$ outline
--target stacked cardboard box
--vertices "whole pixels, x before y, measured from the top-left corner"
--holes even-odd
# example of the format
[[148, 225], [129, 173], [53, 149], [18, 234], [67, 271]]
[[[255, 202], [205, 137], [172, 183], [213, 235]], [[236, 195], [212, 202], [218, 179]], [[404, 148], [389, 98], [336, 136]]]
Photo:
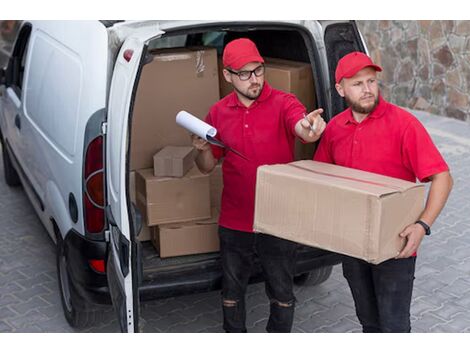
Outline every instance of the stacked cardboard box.
[[263, 166], [258, 168], [256, 194], [254, 231], [272, 234], [285, 239], [359, 258], [376, 264], [396, 256], [403, 247], [406, 240], [398, 236], [406, 226], [415, 222], [419, 217], [424, 207], [425, 189], [423, 185], [358, 170], [312, 161], [298, 161], [291, 164]]
[[209, 185], [209, 175], [202, 174], [197, 167], [193, 167], [185, 176], [180, 178], [168, 177], [158, 177], [153, 175], [153, 169], [144, 169], [136, 171], [136, 198], [138, 207], [143, 211], [148, 226], [152, 226], [170, 223], [199, 220], [207, 219], [211, 217]]
[[[200, 118], [204, 119], [210, 108], [219, 98], [217, 62], [216, 49], [202, 47], [200, 48], [183, 48], [159, 49], [152, 52], [152, 61], [144, 66], [137, 91], [132, 123], [130, 161], [131, 179], [135, 176], [135, 186], [130, 184], [131, 197], [143, 215], [144, 223], [139, 239], [146, 240], [153, 238], [159, 249], [161, 257], [189, 254], [210, 250], [216, 250], [214, 243], [219, 239], [214, 233], [216, 226], [211, 211], [210, 175], [204, 175], [194, 166], [190, 135], [186, 130], [176, 124], [175, 117], [179, 111], [185, 110]], [[186, 249], [172, 252], [171, 245], [173, 243], [187, 243]], [[206, 238], [201, 232], [203, 228], [207, 230]], [[187, 146], [186, 150], [178, 148]]]
[[194, 166], [194, 158], [195, 156], [193, 147], [175, 146], [167, 146], [153, 156], [154, 166], [154, 175], [157, 176], [182, 177]]
[[202, 220], [193, 222], [177, 223], [161, 225], [152, 227], [151, 239], [154, 246], [160, 254], [161, 258], [185, 255], [215, 252], [219, 250], [218, 225], [217, 226], [218, 217], [216, 212], [212, 217], [206, 220]]

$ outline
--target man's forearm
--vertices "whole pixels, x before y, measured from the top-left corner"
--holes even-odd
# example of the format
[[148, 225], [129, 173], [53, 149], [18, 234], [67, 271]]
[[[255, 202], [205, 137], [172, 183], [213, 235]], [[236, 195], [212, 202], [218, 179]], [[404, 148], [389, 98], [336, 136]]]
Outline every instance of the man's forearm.
[[447, 200], [453, 185], [453, 181], [450, 173], [447, 171], [432, 176], [431, 181], [431, 185], [426, 203], [425, 209], [424, 210], [420, 217], [420, 219], [430, 226], [432, 225], [440, 213], [444, 206]]
[[217, 161], [214, 157], [210, 148], [208, 149], [199, 151], [199, 152], [195, 160], [196, 164], [201, 172], [205, 173], [209, 173], [213, 170], [217, 163]]

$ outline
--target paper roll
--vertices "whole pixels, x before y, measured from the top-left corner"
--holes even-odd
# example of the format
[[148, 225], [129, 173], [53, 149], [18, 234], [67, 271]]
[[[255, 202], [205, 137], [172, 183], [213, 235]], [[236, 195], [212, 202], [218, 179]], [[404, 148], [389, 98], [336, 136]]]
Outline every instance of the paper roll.
[[191, 114], [185, 111], [180, 111], [176, 116], [176, 123], [189, 131], [206, 140], [210, 137], [214, 138], [217, 134], [217, 130], [213, 127]]

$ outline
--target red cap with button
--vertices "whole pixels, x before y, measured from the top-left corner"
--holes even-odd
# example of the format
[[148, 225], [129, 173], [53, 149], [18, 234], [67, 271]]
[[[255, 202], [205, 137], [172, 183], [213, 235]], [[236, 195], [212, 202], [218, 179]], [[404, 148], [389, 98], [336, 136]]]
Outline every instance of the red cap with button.
[[335, 76], [336, 83], [340, 83], [343, 78], [350, 78], [357, 74], [361, 70], [367, 67], [371, 67], [380, 72], [382, 69], [381, 67], [373, 63], [370, 57], [365, 54], [361, 52], [352, 52], [346, 55], [339, 60], [338, 64], [336, 69]]
[[231, 41], [227, 44], [224, 50], [223, 55], [223, 66], [238, 70], [247, 64], [251, 62], [255, 62], [264, 63], [264, 60], [261, 56], [254, 42], [246, 38], [242, 38]]

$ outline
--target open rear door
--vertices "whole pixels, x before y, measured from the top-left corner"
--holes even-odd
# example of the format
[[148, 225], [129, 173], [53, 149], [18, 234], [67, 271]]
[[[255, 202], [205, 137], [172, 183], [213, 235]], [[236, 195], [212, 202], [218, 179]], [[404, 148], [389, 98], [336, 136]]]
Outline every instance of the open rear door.
[[110, 243], [107, 264], [107, 276], [113, 305], [118, 316], [119, 321], [122, 332], [139, 332], [139, 293], [136, 258], [137, 248], [135, 231], [131, 231], [131, 204], [126, 194], [127, 157], [128, 145], [128, 126], [133, 107], [133, 101], [140, 74], [143, 58], [149, 40], [164, 33], [154, 28], [143, 28], [135, 29], [123, 44], [116, 60], [110, 90], [109, 105], [106, 129], [106, 144], [107, 196], [108, 201], [107, 210], [107, 217], [110, 229], [108, 235]]
[[340, 97], [335, 88], [335, 71], [339, 59], [350, 52], [357, 51], [366, 52], [366, 48], [362, 37], [354, 21], [320, 21], [323, 29], [325, 47], [328, 63], [330, 87], [332, 94], [331, 98], [332, 110], [332, 117], [343, 111], [346, 107], [344, 100]]

